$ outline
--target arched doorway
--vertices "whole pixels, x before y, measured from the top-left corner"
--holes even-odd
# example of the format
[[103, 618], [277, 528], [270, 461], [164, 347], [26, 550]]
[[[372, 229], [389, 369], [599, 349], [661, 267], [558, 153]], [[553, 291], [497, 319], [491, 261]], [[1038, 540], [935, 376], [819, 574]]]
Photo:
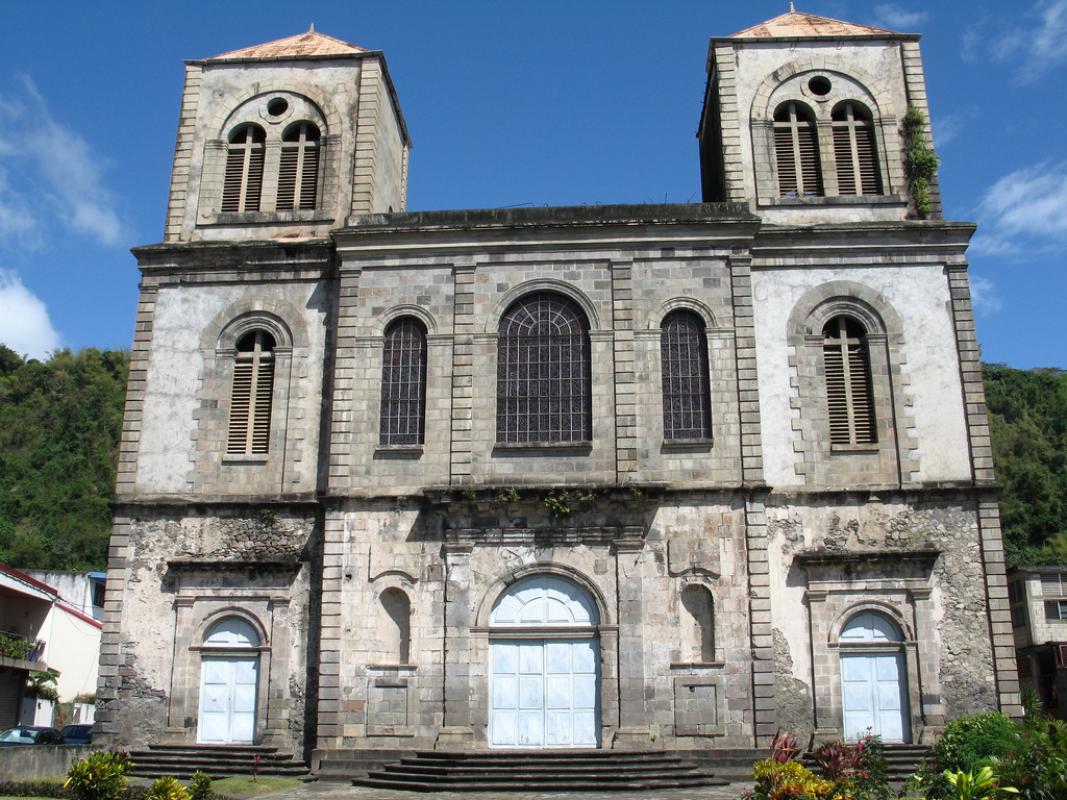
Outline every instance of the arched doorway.
[[903, 635], [899, 626], [885, 615], [865, 610], [849, 619], [839, 636], [844, 735], [845, 741], [855, 741], [870, 733], [881, 737], [883, 741], [897, 743], [910, 742], [907, 677], [903, 648]]
[[599, 620], [596, 606], [589, 593], [570, 580], [555, 575], [536, 575], [521, 579], [507, 588], [496, 602], [490, 616], [490, 681], [489, 746], [505, 748], [569, 748], [598, 746], [600, 722], [599, 693], [599, 641], [596, 630]]
[[250, 623], [238, 617], [227, 617], [214, 624], [208, 631], [203, 643], [198, 734], [198, 743], [225, 744], [249, 743], [254, 742], [260, 637]]

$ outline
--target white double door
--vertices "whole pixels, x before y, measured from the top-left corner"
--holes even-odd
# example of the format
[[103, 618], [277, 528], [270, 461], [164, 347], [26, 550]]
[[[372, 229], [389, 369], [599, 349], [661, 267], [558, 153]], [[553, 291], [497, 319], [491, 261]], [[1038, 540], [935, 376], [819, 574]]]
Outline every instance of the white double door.
[[841, 667], [843, 702], [844, 732], [846, 741], [856, 741], [869, 733], [880, 736], [886, 742], [898, 743], [910, 741], [910, 727], [907, 723], [906, 685], [903, 655], [899, 653], [842, 654]]
[[258, 663], [258, 657], [205, 657], [202, 662], [198, 742], [223, 744], [250, 743], [254, 741]]
[[596, 747], [598, 743], [598, 678], [599, 648], [597, 639], [506, 640], [490, 642], [490, 690], [489, 743], [492, 747], [549, 748]]

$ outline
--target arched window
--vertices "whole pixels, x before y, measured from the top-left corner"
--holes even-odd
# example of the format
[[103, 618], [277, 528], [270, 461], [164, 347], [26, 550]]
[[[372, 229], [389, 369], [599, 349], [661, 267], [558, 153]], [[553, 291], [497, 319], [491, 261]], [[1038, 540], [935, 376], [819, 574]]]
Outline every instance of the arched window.
[[878, 161], [874, 126], [870, 113], [860, 104], [849, 100], [838, 105], [832, 113], [833, 140], [838, 180], [839, 195], [882, 195], [882, 184]]
[[825, 323], [823, 350], [831, 445], [853, 445], [877, 442], [876, 436], [867, 334], [863, 326], [852, 317], [838, 316]]
[[799, 197], [820, 196], [824, 194], [816, 128], [811, 111], [800, 103], [790, 101], [780, 105], [774, 113], [774, 138], [779, 190], [780, 197]]
[[661, 364], [664, 420], [664, 438], [668, 440], [707, 439], [711, 438], [710, 399], [707, 342], [704, 322], [695, 312], [677, 309], [664, 318], [661, 329]]
[[397, 664], [409, 664], [410, 650], [410, 602], [405, 592], [396, 588], [390, 588], [381, 593], [380, 602], [388, 620], [383, 629], [384, 645], [386, 658]]
[[262, 330], [254, 330], [244, 335], [237, 343], [230, 406], [229, 430], [227, 452], [231, 454], [266, 454], [269, 449], [269, 440], [274, 377], [274, 355], [275, 341], [270, 334]]
[[227, 150], [222, 207], [222, 212], [236, 212], [259, 211], [261, 199], [265, 152], [265, 132], [260, 126], [250, 123], [239, 126], [231, 133]]
[[681, 592], [682, 611], [682, 631], [683, 659], [706, 663], [715, 661], [714, 613], [712, 596], [704, 586], [688, 585]]
[[513, 304], [502, 317], [499, 328], [497, 392], [497, 440], [506, 443], [545, 442], [577, 442], [591, 440], [591, 387], [590, 346], [587, 318], [573, 301], [553, 293], [536, 293], [525, 297]]
[[424, 442], [425, 391], [426, 381], [426, 332], [421, 322], [408, 316], [391, 322], [386, 330], [384, 340], [380, 417], [380, 444], [385, 445], [418, 445]]
[[247, 621], [238, 617], [227, 617], [213, 624], [205, 636], [203, 643], [204, 647], [214, 648], [235, 649], [254, 648], [260, 646], [260, 638], [254, 627]]
[[277, 210], [314, 209], [316, 205], [320, 147], [320, 130], [311, 122], [299, 122], [288, 127], [283, 135], [279, 166], [277, 204]]

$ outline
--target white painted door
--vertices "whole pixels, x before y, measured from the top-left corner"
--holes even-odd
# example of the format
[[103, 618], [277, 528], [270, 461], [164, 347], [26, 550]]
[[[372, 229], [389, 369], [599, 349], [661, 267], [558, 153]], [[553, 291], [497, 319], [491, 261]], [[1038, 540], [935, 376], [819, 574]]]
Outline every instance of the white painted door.
[[236, 743], [251, 743], [254, 739], [258, 661], [258, 657], [204, 657], [202, 664], [202, 677], [200, 695], [200, 714], [198, 734], [198, 742], [223, 744]]
[[577, 640], [516, 640], [491, 642], [491, 653], [489, 742], [492, 747], [550, 748], [597, 747], [599, 641], [590, 638]]
[[841, 666], [844, 718], [844, 732], [846, 741], [856, 741], [869, 733], [880, 736], [886, 742], [906, 742], [910, 740], [910, 726], [906, 723], [907, 708], [905, 689], [903, 655], [899, 653], [841, 655]]

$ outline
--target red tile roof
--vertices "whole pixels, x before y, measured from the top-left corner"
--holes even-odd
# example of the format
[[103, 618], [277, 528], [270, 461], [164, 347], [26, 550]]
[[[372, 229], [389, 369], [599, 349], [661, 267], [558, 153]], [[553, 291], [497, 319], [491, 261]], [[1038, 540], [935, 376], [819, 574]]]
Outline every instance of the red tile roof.
[[801, 12], [791, 11], [733, 34], [730, 38], [795, 38], [894, 35], [893, 31], [834, 19]]
[[365, 53], [366, 49], [318, 32], [313, 29], [306, 32], [265, 43], [227, 52], [212, 57], [206, 60], [243, 59], [267, 59], [296, 58], [312, 56], [347, 55]]

